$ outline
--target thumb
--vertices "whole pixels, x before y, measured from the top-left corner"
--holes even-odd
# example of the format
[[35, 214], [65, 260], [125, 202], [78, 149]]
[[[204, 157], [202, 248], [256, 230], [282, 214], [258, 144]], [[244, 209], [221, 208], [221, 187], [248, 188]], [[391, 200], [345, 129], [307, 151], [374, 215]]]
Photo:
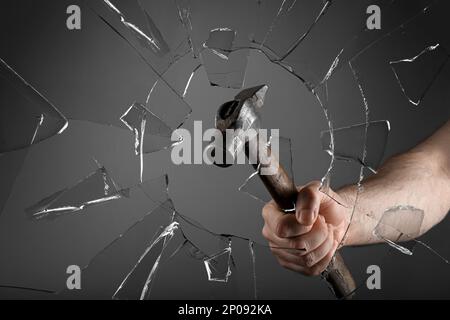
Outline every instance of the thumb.
[[297, 197], [296, 208], [296, 217], [298, 222], [303, 225], [313, 225], [315, 222], [319, 214], [319, 210], [322, 196], [320, 190], [319, 192], [320, 183], [314, 182], [307, 185], [300, 190]]

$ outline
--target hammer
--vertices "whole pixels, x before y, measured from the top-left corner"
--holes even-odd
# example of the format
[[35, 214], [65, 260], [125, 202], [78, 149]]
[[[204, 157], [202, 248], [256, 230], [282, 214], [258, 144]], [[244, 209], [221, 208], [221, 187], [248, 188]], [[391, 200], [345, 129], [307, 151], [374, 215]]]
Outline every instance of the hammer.
[[[234, 163], [239, 154], [244, 152], [246, 157], [257, 171], [263, 183], [280, 209], [287, 213], [295, 212], [295, 205], [297, 198], [297, 189], [289, 175], [272, 152], [270, 144], [259, 136], [257, 132], [261, 124], [258, 110], [262, 107], [267, 89], [267, 85], [262, 85], [246, 89], [235, 96], [234, 100], [224, 103], [219, 109], [216, 116], [216, 128], [222, 133], [223, 141], [214, 141], [211, 145], [211, 156], [217, 159], [216, 152], [222, 152], [221, 161], [213, 162], [219, 167], [228, 167]], [[322, 275], [338, 299], [350, 299], [356, 287], [355, 282], [341, 255], [337, 251], [332, 260]]]

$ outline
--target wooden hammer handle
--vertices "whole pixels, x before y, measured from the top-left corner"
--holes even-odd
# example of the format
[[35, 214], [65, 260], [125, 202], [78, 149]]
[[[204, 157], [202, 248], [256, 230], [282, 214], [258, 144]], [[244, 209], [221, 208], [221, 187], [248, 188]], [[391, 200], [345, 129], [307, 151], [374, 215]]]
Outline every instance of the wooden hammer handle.
[[[289, 175], [279, 162], [277, 158], [271, 154], [270, 148], [264, 144], [259, 144], [258, 150], [263, 150], [260, 148], [267, 148], [265, 155], [260, 155], [264, 158], [262, 162], [253, 166], [258, 170], [260, 178], [276, 203], [282, 209], [289, 213], [295, 206], [298, 192], [296, 187]], [[351, 299], [356, 287], [355, 282], [342, 257], [337, 251], [332, 260], [325, 271], [322, 274], [338, 299]], [[264, 174], [261, 169], [268, 169], [272, 168], [275, 174]], [[249, 153], [251, 148], [246, 147], [247, 155], [251, 160]], [[261, 158], [252, 158], [256, 160]]]

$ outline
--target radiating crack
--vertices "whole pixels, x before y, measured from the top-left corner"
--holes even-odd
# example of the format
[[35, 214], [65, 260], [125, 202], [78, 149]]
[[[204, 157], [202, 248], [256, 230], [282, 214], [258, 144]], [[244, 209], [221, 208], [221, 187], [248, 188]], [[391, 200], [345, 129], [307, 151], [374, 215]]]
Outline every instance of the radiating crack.
[[[449, 60], [450, 55], [439, 43], [427, 47], [414, 57], [397, 60], [389, 62], [396, 79], [403, 93], [410, 103], [415, 106], [419, 105]], [[421, 73], [420, 77], [414, 76]]]

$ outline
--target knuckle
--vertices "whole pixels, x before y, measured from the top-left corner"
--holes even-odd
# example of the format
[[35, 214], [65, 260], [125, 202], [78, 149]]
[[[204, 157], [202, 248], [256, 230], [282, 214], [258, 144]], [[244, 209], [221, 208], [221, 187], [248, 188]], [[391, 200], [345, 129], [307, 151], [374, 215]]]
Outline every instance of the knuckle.
[[323, 271], [321, 267], [312, 267], [311, 270], [311, 276], [319, 276], [322, 272]]
[[309, 246], [307, 242], [301, 239], [294, 239], [292, 240], [291, 241], [291, 247], [300, 250], [305, 250], [307, 253], [308, 249], [308, 245]]
[[266, 220], [270, 212], [270, 204], [268, 203], [266, 204], [265, 204], [262, 210], [262, 216], [264, 220]]
[[275, 234], [279, 237], [281, 238], [284, 237], [285, 227], [284, 223], [280, 220], [278, 221], [277, 222], [275, 228]]
[[304, 256], [305, 265], [308, 267], [312, 267], [315, 263], [315, 254], [312, 252]]
[[267, 226], [265, 224], [262, 230], [262, 234], [265, 239], [269, 240], [270, 236], [269, 234], [269, 230]]

